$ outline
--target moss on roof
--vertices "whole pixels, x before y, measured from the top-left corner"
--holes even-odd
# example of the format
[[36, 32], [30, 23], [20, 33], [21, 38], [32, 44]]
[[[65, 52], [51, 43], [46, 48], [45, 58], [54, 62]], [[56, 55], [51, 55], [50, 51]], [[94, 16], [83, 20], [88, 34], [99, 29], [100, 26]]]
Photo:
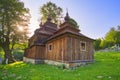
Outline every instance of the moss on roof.
[[76, 26], [73, 26], [78, 29], [79, 27], [77, 23], [74, 19], [70, 18], [69, 21], [71, 23]]

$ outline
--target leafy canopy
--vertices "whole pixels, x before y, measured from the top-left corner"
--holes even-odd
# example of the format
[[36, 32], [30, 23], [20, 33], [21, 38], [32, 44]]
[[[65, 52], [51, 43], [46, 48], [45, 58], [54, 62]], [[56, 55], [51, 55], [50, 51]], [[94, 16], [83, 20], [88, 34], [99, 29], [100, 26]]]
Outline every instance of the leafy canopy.
[[13, 58], [9, 56], [12, 56], [11, 52], [13, 49], [15, 44], [26, 40], [28, 31], [28, 25], [30, 17], [29, 11], [30, 10], [24, 7], [24, 3], [19, 1], [20, 0], [0, 0], [0, 48], [1, 46], [5, 53], [5, 59], [8, 58], [8, 59]]
[[62, 15], [62, 10], [63, 12], [62, 8], [58, 7], [55, 3], [49, 2], [48, 2], [45, 4], [41, 7], [40, 6], [40, 10], [41, 16], [43, 21], [46, 21], [48, 17], [49, 14], [50, 16], [54, 22], [57, 22], [58, 21], [58, 17], [59, 19]]
[[113, 26], [110, 30], [109, 30], [103, 39], [96, 39], [96, 41], [94, 43], [95, 50], [97, 50], [111, 47], [117, 44], [118, 45], [120, 46], [120, 26], [118, 26], [116, 30]]
[[120, 44], [120, 36], [119, 25], [117, 31], [114, 27], [110, 29], [110, 31], [106, 34], [105, 39], [106, 41], [111, 42], [115, 44]]

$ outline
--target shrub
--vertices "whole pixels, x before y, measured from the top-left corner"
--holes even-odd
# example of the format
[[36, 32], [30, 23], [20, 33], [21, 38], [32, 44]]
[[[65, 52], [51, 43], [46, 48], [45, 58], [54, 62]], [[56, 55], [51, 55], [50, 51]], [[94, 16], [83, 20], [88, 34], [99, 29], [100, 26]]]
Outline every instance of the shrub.
[[21, 61], [23, 60], [24, 51], [22, 50], [17, 49], [13, 50], [13, 55], [16, 60]]
[[63, 64], [59, 65], [58, 64], [58, 68], [63, 69], [65, 69], [65, 65]]
[[4, 58], [4, 50], [3, 52], [2, 48], [0, 48], [0, 58]]

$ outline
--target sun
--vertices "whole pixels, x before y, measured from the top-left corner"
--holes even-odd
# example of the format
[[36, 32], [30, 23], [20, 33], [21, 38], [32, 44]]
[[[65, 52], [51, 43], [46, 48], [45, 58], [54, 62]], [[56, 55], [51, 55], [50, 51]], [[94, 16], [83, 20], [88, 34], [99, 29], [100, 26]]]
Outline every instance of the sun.
[[22, 27], [18, 27], [19, 31], [23, 31], [23, 28]]

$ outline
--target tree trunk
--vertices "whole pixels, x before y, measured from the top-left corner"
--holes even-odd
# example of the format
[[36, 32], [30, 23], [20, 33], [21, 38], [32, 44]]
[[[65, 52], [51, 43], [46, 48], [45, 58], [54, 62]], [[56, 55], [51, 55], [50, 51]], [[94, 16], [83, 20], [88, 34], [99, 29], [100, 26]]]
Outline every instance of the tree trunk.
[[11, 63], [15, 62], [15, 60], [13, 56], [12, 55], [12, 51], [9, 49], [4, 49], [5, 55], [4, 53], [4, 57], [3, 64]]

